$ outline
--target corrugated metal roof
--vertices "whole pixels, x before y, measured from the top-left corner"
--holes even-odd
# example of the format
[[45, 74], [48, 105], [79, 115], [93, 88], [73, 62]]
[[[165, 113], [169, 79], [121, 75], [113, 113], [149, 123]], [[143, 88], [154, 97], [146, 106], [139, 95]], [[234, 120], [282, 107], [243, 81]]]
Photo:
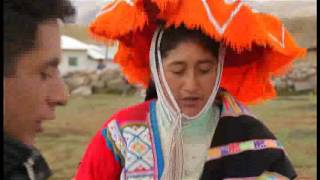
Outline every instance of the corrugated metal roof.
[[93, 45], [88, 45], [88, 52], [87, 52], [89, 56], [93, 59], [97, 60], [98, 59], [105, 59], [109, 60], [113, 59], [117, 50], [117, 46], [107, 46], [109, 47]]
[[96, 46], [94, 45], [89, 45], [88, 48], [88, 52], [87, 52], [90, 57], [96, 60], [99, 59], [105, 59], [105, 55], [106, 53], [104, 49]]

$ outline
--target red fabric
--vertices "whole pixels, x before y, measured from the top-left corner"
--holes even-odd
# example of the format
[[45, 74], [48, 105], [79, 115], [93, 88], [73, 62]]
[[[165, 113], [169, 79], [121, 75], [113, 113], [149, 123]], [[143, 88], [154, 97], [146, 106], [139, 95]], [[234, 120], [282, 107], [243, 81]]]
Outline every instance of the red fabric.
[[138, 121], [145, 122], [147, 115], [149, 111], [149, 101], [123, 109], [113, 115], [107, 120], [103, 126], [92, 139], [86, 150], [77, 170], [75, 178], [77, 180], [119, 180], [120, 178], [121, 169], [120, 162], [116, 160], [112, 152], [108, 147], [102, 133], [103, 128], [107, 127], [108, 123], [112, 120], [116, 120], [120, 127], [123, 125]]
[[100, 130], [92, 139], [86, 150], [84, 155], [79, 165], [76, 175], [75, 179], [78, 180], [119, 180], [121, 171], [120, 163], [115, 159], [113, 153], [108, 148]]
[[124, 126], [126, 124], [130, 124], [131, 122], [135, 122], [139, 121], [140, 122], [145, 123], [146, 119], [148, 115], [149, 109], [150, 101], [146, 101], [123, 109], [114, 115], [114, 119], [116, 119], [120, 127]]

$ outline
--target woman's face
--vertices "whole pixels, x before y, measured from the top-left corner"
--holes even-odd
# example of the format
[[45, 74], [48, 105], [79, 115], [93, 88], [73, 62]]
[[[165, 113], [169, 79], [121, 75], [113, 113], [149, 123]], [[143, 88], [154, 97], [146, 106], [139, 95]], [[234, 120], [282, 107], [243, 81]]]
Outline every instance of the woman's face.
[[179, 106], [183, 113], [189, 116], [194, 116], [202, 110], [212, 92], [216, 80], [217, 64], [218, 60], [213, 54], [199, 44], [191, 41], [187, 41], [179, 43], [175, 49], [168, 51], [167, 55], [163, 60], [163, 62], [165, 77], [172, 92]]

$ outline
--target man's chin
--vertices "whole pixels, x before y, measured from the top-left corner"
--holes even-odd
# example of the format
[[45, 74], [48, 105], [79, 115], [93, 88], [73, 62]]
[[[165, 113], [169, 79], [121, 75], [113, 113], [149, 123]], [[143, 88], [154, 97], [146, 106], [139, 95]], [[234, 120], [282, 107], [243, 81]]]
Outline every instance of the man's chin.
[[22, 143], [31, 147], [34, 146], [35, 142], [35, 136], [30, 136], [28, 137], [27, 137], [23, 139], [22, 138]]
[[35, 130], [36, 133], [39, 133], [43, 132], [43, 128], [42, 125], [39, 125]]
[[47, 114], [47, 115], [42, 117], [41, 119], [42, 121], [49, 120], [54, 120], [56, 118], [55, 113], [50, 113], [52, 114]]

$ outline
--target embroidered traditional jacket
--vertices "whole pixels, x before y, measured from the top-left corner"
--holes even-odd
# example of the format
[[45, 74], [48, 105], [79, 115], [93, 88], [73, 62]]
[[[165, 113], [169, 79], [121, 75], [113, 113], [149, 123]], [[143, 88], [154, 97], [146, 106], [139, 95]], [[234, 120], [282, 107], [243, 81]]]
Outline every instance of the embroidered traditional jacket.
[[[164, 163], [158, 126], [156, 112], [156, 100], [151, 100], [122, 110], [112, 116], [103, 126], [93, 138], [91, 142], [88, 146], [78, 169], [76, 177], [77, 180], [105, 180], [128, 179], [132, 180], [141, 179], [145, 180], [160, 179], [164, 169]], [[206, 180], [235, 179], [292, 179], [297, 176], [291, 164], [283, 147], [272, 133], [258, 120], [249, 112], [247, 108], [226, 92], [219, 94], [218, 101], [221, 111], [220, 118], [212, 140], [211, 146], [208, 150], [206, 162], [200, 180]]]

